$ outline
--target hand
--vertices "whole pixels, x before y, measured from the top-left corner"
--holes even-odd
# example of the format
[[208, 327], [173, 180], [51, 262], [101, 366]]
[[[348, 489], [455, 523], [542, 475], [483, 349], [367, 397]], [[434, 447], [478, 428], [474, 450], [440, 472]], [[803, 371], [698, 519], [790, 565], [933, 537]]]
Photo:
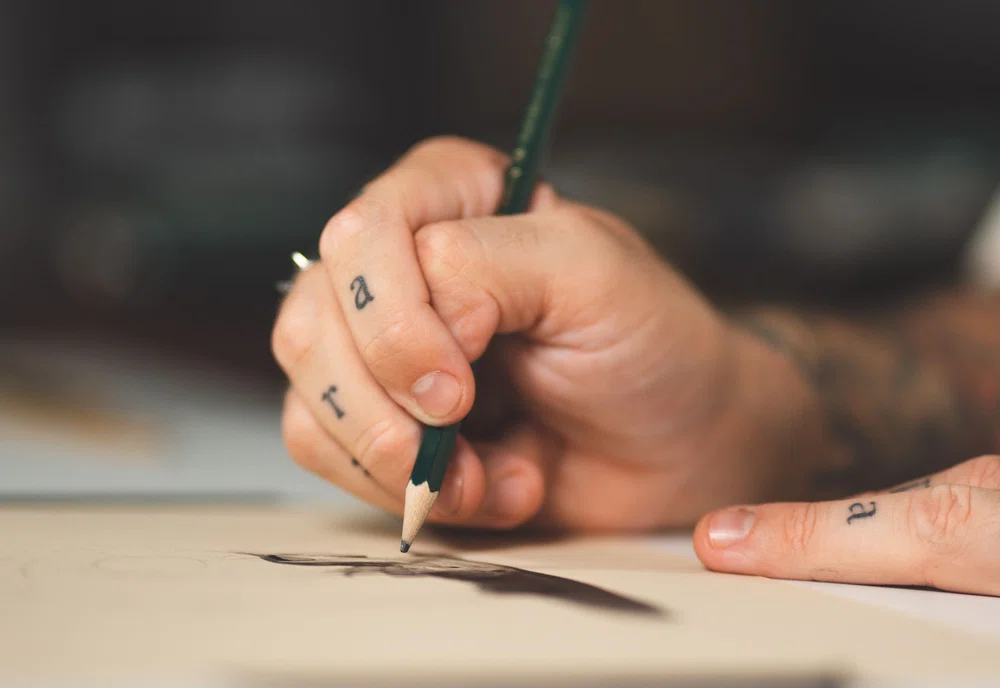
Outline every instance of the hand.
[[706, 515], [695, 529], [695, 551], [707, 567], [718, 571], [784, 578], [872, 584], [917, 585], [969, 593], [1000, 595], [1000, 456], [981, 456], [934, 475], [879, 494], [865, 494], [841, 501], [737, 507]]
[[[320, 260], [298, 276], [282, 307], [273, 334], [273, 352], [291, 381], [283, 418], [284, 439], [293, 457], [302, 465], [361, 498], [398, 514], [420, 438], [419, 421], [443, 426], [464, 418], [478, 396], [477, 411], [504, 403], [505, 424], [492, 423], [496, 438], [474, 443], [461, 436], [430, 520], [503, 529], [530, 522], [591, 531], [692, 524], [706, 509], [776, 496], [776, 485], [793, 470], [779, 461], [790, 418], [808, 394], [785, 358], [735, 330], [624, 223], [610, 214], [561, 199], [545, 184], [536, 191], [531, 212], [520, 216], [490, 217], [500, 200], [506, 157], [488, 147], [457, 139], [437, 139], [418, 145], [330, 221], [320, 237]], [[488, 353], [479, 381], [504, 381], [495, 389], [477, 389], [469, 363]]]

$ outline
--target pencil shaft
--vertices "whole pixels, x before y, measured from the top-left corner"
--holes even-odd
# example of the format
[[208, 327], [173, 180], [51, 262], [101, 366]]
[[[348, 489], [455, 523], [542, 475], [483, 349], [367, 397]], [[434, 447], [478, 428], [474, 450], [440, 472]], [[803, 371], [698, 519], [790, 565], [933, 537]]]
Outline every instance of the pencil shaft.
[[[569, 66], [586, 7], [586, 0], [564, 0], [559, 5], [548, 36], [536, 78], [506, 174], [502, 199], [496, 215], [508, 215], [522, 213], [528, 209], [534, 189], [540, 162], [555, 113], [555, 109]], [[446, 426], [423, 426], [423, 437], [411, 478], [413, 485], [426, 480], [435, 492], [440, 488], [461, 424], [460, 422]]]
[[[547, 38], [537, 75], [505, 176], [503, 194], [496, 215], [508, 215], [522, 213], [528, 209], [533, 194], [539, 166], [565, 79], [582, 24], [588, 0], [561, 0]], [[426, 483], [434, 497], [440, 489], [461, 426], [460, 422], [447, 426], [424, 425], [422, 441], [416, 458], [409, 485], [416, 486]], [[415, 534], [412, 524], [416, 522], [422, 523], [433, 501], [431, 497], [430, 501], [420, 500], [420, 504], [407, 502], [404, 517], [404, 528], [412, 539]], [[474, 373], [477, 367], [475, 361], [472, 366]], [[408, 548], [411, 539], [405, 539]]]
[[565, 79], [587, 4], [586, 0], [565, 0], [559, 4], [545, 45], [535, 82], [505, 177], [504, 193], [497, 215], [521, 214], [528, 209], [534, 189], [540, 164]]

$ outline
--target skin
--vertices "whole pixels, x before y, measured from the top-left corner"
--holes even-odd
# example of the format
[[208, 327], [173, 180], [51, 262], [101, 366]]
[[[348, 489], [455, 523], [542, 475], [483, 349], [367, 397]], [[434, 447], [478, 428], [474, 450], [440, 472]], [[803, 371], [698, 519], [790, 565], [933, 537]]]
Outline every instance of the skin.
[[[772, 310], [722, 314], [655, 253], [631, 227], [604, 211], [562, 199], [543, 183], [528, 214], [491, 218], [500, 198], [506, 157], [482, 144], [450, 138], [421, 142], [329, 221], [320, 238], [320, 260], [298, 275], [283, 302], [273, 333], [273, 354], [291, 380], [282, 420], [285, 443], [297, 463], [368, 502], [398, 514], [421, 435], [418, 421], [441, 426], [468, 417], [431, 518], [436, 523], [491, 528], [539, 527], [581, 531], [638, 531], [695, 525], [695, 550], [709, 569], [761, 575], [879, 583], [912, 583], [998, 594], [1000, 535], [996, 458], [988, 456], [935, 475], [927, 487], [842, 498], [864, 490], [880, 490], [995, 448], [1000, 359], [991, 355], [1000, 341], [1000, 310], [994, 302], [957, 295], [865, 323]], [[469, 360], [484, 361], [474, 380]]]

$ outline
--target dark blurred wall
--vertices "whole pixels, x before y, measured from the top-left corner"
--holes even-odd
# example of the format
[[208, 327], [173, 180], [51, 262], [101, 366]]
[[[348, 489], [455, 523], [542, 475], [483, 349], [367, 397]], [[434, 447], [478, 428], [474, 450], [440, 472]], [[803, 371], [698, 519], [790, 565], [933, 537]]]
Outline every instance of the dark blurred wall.
[[[796, 106], [803, 84], [803, 10], [794, 2], [689, 2], [656, 0], [594, 1], [560, 119], [561, 132], [578, 131], [608, 136], [675, 131], [716, 136], [734, 131], [779, 131], [801, 120], [800, 106]], [[453, 1], [432, 3], [442, 17], [431, 29], [445, 51], [437, 64], [441, 123], [451, 128], [489, 127], [509, 130], [520, 115], [552, 9], [552, 2], [466, 3]]]
[[[364, 182], [420, 138], [437, 132], [474, 136], [508, 149], [523, 108], [554, 2], [439, 0], [290, 1], [0, 0], [0, 323], [9, 327], [107, 332], [273, 375], [266, 342], [277, 299], [273, 284], [290, 273], [289, 251], [312, 251], [322, 225]], [[1000, 114], [999, 4], [986, 2], [730, 0], [595, 0], [554, 136], [549, 175], [564, 191], [626, 215], [675, 263], [715, 297], [827, 299], [842, 292], [861, 298], [950, 277], [959, 251], [1000, 174], [994, 125]]]
[[[108, 0], [84, 3], [49, 1], [0, 3], [0, 34], [17, 38], [3, 44], [0, 128], [1, 173], [24, 187], [33, 182], [39, 192], [30, 198], [6, 184], [0, 202], [4, 215], [3, 274], [16, 276], [17, 296], [5, 302], [5, 319], [25, 326], [122, 332], [173, 346], [214, 349], [238, 359], [262, 360], [260, 340], [275, 301], [274, 281], [288, 275], [290, 250], [309, 249], [324, 221], [361, 183], [414, 138], [422, 118], [413, 89], [419, 69], [411, 5], [397, 2], [134, 2]], [[239, 344], [250, 334], [254, 349]]]

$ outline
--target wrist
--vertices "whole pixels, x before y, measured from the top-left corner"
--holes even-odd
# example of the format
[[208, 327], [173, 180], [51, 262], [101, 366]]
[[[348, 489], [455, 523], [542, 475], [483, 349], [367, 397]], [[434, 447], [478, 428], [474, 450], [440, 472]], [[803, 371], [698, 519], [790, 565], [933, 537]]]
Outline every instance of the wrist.
[[796, 359], [795, 349], [777, 349], [754, 332], [733, 323], [729, 326], [734, 360], [732, 394], [728, 415], [720, 432], [725, 444], [744, 466], [741, 472], [749, 478], [746, 488], [748, 501], [777, 501], [806, 499], [811, 491], [812, 477], [820, 463], [825, 429], [819, 399]]

